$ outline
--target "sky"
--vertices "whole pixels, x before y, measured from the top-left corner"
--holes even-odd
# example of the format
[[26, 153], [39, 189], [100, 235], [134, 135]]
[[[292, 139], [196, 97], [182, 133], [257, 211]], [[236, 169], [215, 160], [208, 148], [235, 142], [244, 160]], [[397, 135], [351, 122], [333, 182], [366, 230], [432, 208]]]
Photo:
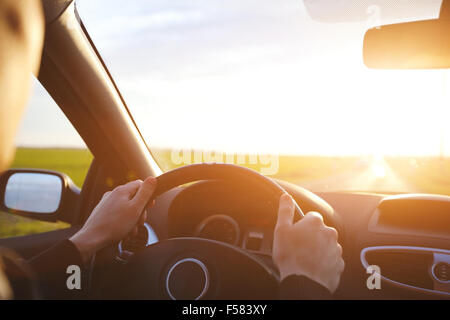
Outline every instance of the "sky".
[[[330, 155], [438, 155], [441, 149], [450, 156], [450, 130], [446, 122], [450, 117], [450, 80], [447, 70], [403, 71], [369, 70], [362, 62], [362, 45], [365, 30], [378, 24], [434, 18], [438, 15], [440, 0], [398, 0], [393, 8], [388, 6], [393, 1], [379, 0], [380, 7], [369, 5], [378, 1], [354, 1], [352, 6], [343, 6], [343, 1], [308, 0], [304, 2], [297, 0], [132, 0], [78, 0], [77, 6], [82, 20], [110, 70], [148, 144], [152, 147], [188, 148], [242, 152]], [[50, 146], [83, 146], [81, 140], [42, 87], [34, 80], [34, 90], [18, 139], [19, 145]]]

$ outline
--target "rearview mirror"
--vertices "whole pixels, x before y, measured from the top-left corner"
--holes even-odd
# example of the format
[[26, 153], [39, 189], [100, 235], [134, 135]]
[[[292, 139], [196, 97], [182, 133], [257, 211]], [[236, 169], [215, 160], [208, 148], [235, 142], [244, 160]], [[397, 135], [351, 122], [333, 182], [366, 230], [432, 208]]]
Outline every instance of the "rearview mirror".
[[370, 68], [377, 69], [429, 69], [450, 68], [450, 20], [437, 19], [435, 20], [429, 20], [381, 26], [367, 31], [364, 38], [363, 55], [365, 65]]
[[442, 1], [438, 0], [369, 0], [302, 0], [308, 14], [313, 20], [324, 23], [366, 22], [374, 22], [378, 20], [382, 17], [384, 21], [406, 21], [405, 19], [424, 16], [431, 18], [435, 16], [441, 5]]
[[79, 190], [67, 176], [56, 172], [40, 170], [10, 170], [4, 173], [0, 179], [0, 210], [14, 214], [41, 220], [50, 221], [55, 221], [60, 220], [69, 222], [71, 214], [76, 209], [76, 201], [79, 195]]

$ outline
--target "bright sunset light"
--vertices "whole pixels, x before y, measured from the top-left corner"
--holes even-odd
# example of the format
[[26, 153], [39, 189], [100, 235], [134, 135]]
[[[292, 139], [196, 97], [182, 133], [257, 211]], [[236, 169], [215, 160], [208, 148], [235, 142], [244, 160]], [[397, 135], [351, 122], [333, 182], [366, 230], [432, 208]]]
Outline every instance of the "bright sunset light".
[[[178, 166], [201, 162], [224, 162], [248, 166], [264, 174], [281, 178], [314, 190], [362, 190], [448, 193], [448, 183], [440, 178], [450, 174], [446, 157], [450, 156], [450, 94], [450, 76], [447, 69], [423, 70], [375, 70], [367, 68], [363, 61], [363, 39], [367, 30], [378, 25], [437, 18], [441, 0], [422, 1], [386, 8], [356, 5], [345, 11], [339, 5], [330, 9], [330, 1], [269, 0], [261, 1], [169, 1], [135, 1], [133, 6], [124, 6], [121, 0], [95, 1], [79, 0], [76, 4], [82, 20], [118, 86], [136, 123], [159, 165], [166, 171]], [[35, 81], [33, 94], [17, 140], [18, 146], [39, 147], [85, 147], [84, 143], [41, 85]], [[34, 120], [47, 114], [45, 125]], [[249, 161], [251, 153], [258, 161]]]
[[[116, 80], [134, 117], [150, 146], [169, 148], [187, 148], [236, 152], [327, 155], [437, 155], [450, 152], [450, 131], [444, 120], [450, 118], [449, 97], [443, 93], [450, 88], [446, 70], [404, 71], [376, 71], [367, 69], [362, 62], [362, 44], [364, 33], [374, 22], [369, 19], [342, 23], [326, 23], [314, 21], [301, 1], [293, 0], [283, 2], [268, 0], [262, 5], [258, 2], [229, 1], [171, 2], [169, 7], [157, 1], [150, 3], [143, 1], [130, 7], [121, 5], [121, 1], [108, 1], [108, 6], [103, 6], [102, 1], [78, 1], [78, 8], [90, 33]], [[34, 144], [33, 136], [22, 133], [19, 144], [27, 145]], [[424, 11], [424, 19], [438, 15], [439, 2], [432, 11]], [[395, 17], [381, 14], [380, 24], [395, 21]], [[64, 129], [60, 136], [52, 139], [72, 140]], [[31, 105], [27, 124], [39, 107]]]

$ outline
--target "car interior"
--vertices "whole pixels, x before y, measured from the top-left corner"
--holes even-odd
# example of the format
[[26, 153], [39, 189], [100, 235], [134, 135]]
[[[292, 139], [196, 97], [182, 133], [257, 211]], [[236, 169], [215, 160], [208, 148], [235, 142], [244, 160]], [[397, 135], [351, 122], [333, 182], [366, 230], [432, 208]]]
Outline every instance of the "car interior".
[[[114, 80], [88, 32], [73, 0], [43, 0], [46, 24], [44, 49], [38, 79], [82, 138], [94, 157], [82, 187], [78, 188], [66, 174], [38, 169], [10, 169], [0, 177], [0, 210], [42, 221], [61, 221], [71, 224], [69, 228], [36, 234], [0, 239], [0, 246], [12, 249], [27, 259], [73, 235], [83, 224], [105, 192], [131, 180], [155, 176], [158, 182], [154, 206], [148, 210], [148, 220], [136, 236], [97, 252], [90, 265], [90, 299], [276, 299], [279, 274], [272, 260], [272, 245], [279, 196], [286, 191], [296, 200], [295, 220], [299, 220], [307, 212], [316, 211], [322, 214], [326, 224], [337, 229], [345, 263], [345, 269], [334, 299], [450, 299], [450, 197], [445, 195], [416, 193], [313, 191], [290, 182], [274, 179], [238, 165], [222, 163], [197, 163], [166, 171], [159, 166]], [[439, 19], [398, 24], [367, 30], [361, 54], [367, 67], [377, 69], [398, 69], [431, 68], [448, 68], [450, 64], [449, 28], [450, 2], [443, 0]], [[49, 185], [55, 198], [39, 204], [39, 189], [20, 208], [9, 194], [13, 191], [14, 180], [32, 184], [40, 179]], [[368, 268], [374, 264], [381, 269], [382, 290], [371, 290], [367, 288]], [[200, 269], [176, 268], [186, 262], [194, 262]]]

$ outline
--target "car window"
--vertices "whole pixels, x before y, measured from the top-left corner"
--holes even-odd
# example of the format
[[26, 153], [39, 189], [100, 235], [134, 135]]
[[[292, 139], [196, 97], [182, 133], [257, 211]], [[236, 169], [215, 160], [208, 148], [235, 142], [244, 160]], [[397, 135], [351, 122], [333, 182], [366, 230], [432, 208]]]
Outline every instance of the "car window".
[[[81, 138], [51, 97], [37, 80], [33, 78], [33, 90], [16, 140], [17, 150], [10, 168], [28, 168], [52, 170], [67, 174], [79, 188], [82, 185], [93, 157]], [[0, 238], [29, 235], [70, 227], [66, 222], [45, 222], [18, 216], [10, 213], [0, 212]]]

